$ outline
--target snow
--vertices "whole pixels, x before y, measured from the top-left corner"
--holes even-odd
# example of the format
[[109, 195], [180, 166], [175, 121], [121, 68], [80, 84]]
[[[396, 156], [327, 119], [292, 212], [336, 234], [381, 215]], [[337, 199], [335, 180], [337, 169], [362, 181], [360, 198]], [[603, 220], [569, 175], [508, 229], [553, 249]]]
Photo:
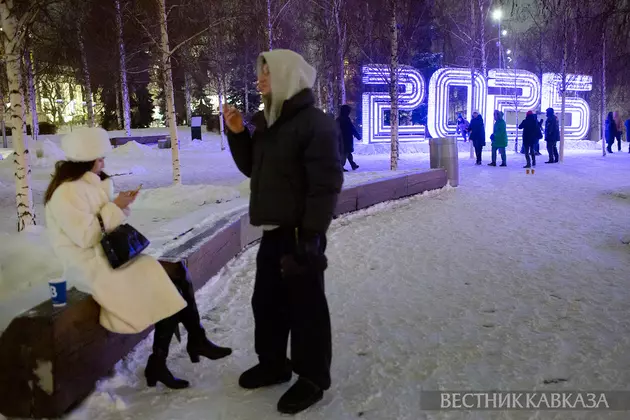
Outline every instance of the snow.
[[[319, 404], [296, 418], [305, 419], [546, 419], [628, 419], [624, 412], [421, 412], [419, 394], [420, 390], [623, 390], [630, 381], [628, 346], [630, 342], [630, 286], [627, 273], [630, 268], [630, 249], [620, 241], [620, 235], [628, 231], [630, 183], [627, 179], [627, 154], [617, 153], [604, 159], [595, 152], [568, 153], [564, 165], [539, 165], [535, 175], [527, 175], [522, 168], [523, 156], [509, 155], [508, 168], [476, 167], [467, 159], [461, 159], [461, 186], [374, 207], [333, 221], [329, 236], [327, 290], [333, 323], [333, 385]], [[231, 263], [196, 296], [211, 340], [234, 347], [234, 354], [226, 359], [194, 365], [186, 358], [185, 344], [173, 343], [169, 365], [176, 374], [192, 381], [192, 388], [181, 391], [147, 388], [141, 375], [150, 350], [150, 338], [139, 345], [131, 356], [117, 365], [113, 378], [102, 381], [88, 401], [67, 419], [112, 420], [122, 418], [183, 419], [279, 419], [274, 406], [288, 385], [248, 392], [237, 387], [238, 375], [257, 361], [253, 348], [253, 322], [250, 305], [257, 247], [253, 247]], [[356, 160], [369, 171], [389, 164], [385, 156], [359, 156]], [[422, 164], [408, 156], [403, 156], [402, 167]], [[559, 384], [543, 384], [552, 379], [567, 379]]]

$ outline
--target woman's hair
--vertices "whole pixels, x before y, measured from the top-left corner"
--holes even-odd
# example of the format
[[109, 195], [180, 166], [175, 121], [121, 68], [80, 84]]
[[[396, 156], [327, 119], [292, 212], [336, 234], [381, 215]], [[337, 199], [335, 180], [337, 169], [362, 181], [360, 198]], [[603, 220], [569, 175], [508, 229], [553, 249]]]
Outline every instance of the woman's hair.
[[[52, 179], [45, 193], [44, 204], [47, 204], [51, 199], [56, 189], [64, 183], [78, 180], [86, 173], [91, 171], [94, 167], [95, 161], [87, 162], [58, 161], [55, 166], [55, 172], [52, 177]], [[102, 181], [110, 177], [102, 171], [99, 175]]]

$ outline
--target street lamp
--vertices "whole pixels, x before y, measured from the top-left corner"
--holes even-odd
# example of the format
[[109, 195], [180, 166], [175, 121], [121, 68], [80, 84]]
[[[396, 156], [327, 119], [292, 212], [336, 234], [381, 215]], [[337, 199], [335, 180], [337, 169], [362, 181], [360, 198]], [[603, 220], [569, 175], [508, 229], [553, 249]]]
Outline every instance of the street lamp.
[[[501, 61], [502, 52], [501, 41], [502, 30], [501, 29], [501, 22], [503, 15], [503, 13], [501, 9], [495, 9], [492, 14], [492, 18], [498, 22], [499, 28], [499, 35], [497, 44], [498, 50], [498, 54], [499, 68], [502, 68]], [[505, 31], [505, 34], [507, 34], [507, 31]]]
[[508, 32], [507, 30], [503, 30], [502, 33], [503, 36], [507, 36]]

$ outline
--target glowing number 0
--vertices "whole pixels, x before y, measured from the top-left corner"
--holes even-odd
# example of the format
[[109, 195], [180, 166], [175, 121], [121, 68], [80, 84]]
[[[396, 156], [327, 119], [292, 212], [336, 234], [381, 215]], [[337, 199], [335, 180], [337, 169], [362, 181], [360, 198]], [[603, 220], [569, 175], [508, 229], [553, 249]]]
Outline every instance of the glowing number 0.
[[455, 124], [449, 124], [449, 98], [450, 88], [455, 87], [463, 87], [467, 88], [467, 117], [470, 122], [473, 108], [482, 112], [485, 108], [487, 93], [486, 82], [482, 75], [475, 73], [475, 89], [474, 106], [472, 102], [471, 91], [471, 71], [466, 69], [444, 68], [436, 71], [431, 78], [429, 84], [428, 115], [428, 129], [430, 134], [433, 138], [452, 136], [456, 136], [456, 132], [457, 128]]
[[[582, 140], [586, 138], [590, 127], [590, 108], [587, 102], [581, 98], [571, 97], [567, 97], [565, 105], [565, 140]], [[543, 91], [541, 107], [543, 112], [548, 108], [554, 108], [556, 114], [560, 120], [562, 75], [558, 74], [546, 73], [543, 76]], [[592, 77], [590, 76], [567, 74], [567, 92], [586, 92], [592, 90]]]
[[[391, 126], [385, 125], [385, 111], [391, 109], [391, 104], [389, 92], [365, 92], [363, 96], [363, 143], [386, 142], [391, 142]], [[421, 73], [412, 67], [403, 66], [399, 72], [399, 85], [404, 87], [404, 92], [399, 93], [399, 109], [405, 111], [412, 111], [418, 108], [423, 102], [425, 98], [425, 80]], [[385, 85], [389, 83], [389, 67], [382, 65], [363, 66], [363, 85]], [[399, 141], [417, 141], [425, 139], [425, 127], [421, 125], [399, 125]]]

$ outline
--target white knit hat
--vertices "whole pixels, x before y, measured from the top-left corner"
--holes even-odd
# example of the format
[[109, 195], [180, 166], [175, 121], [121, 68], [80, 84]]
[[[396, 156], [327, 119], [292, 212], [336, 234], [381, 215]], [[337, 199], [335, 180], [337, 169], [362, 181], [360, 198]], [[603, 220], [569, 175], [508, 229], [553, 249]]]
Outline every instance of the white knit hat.
[[80, 128], [65, 136], [62, 140], [61, 146], [66, 156], [67, 160], [75, 162], [90, 162], [100, 158], [104, 158], [110, 153], [112, 148], [108, 134], [106, 131], [100, 128]]

